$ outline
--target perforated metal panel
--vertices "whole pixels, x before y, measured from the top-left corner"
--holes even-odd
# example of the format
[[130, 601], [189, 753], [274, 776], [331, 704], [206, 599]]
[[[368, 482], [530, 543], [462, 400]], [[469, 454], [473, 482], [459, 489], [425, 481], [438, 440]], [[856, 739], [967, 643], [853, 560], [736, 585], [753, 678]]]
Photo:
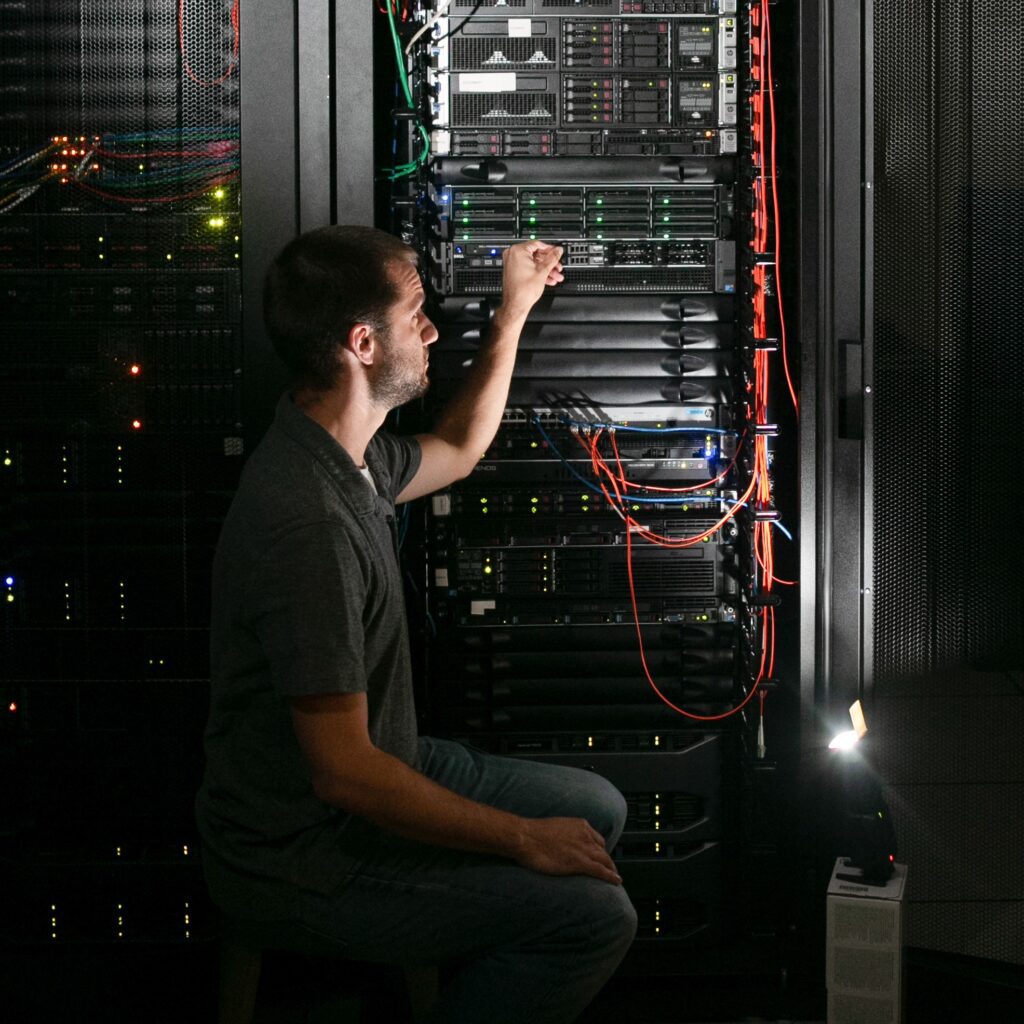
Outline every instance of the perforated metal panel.
[[1023, 89], [1012, 69], [1024, 54], [1024, 27], [1009, 10], [960, 0], [936, 0], [925, 7], [912, 3], [875, 3], [877, 192], [875, 285], [876, 503], [876, 665], [881, 675], [918, 672], [957, 660], [1018, 666], [1022, 658], [1022, 544], [1015, 524], [1022, 492], [1014, 457], [1024, 406], [1024, 347], [1018, 342], [1024, 299], [1014, 275], [1024, 256], [1024, 195], [1019, 168], [1024, 129], [1019, 116]]
[[557, 39], [539, 37], [535, 38], [462, 36], [457, 34], [452, 41], [451, 67], [455, 70], [518, 68], [554, 68], [557, 62]]
[[551, 126], [557, 123], [557, 99], [554, 95], [539, 93], [468, 93], [452, 96], [452, 125], [457, 126]]
[[[879, 0], [874, 4], [876, 169], [875, 267], [875, 594], [876, 728], [882, 777], [887, 780], [902, 853], [909, 864], [908, 943], [962, 955], [1021, 961], [1024, 896], [1020, 873], [1022, 778], [1019, 751], [1021, 693], [1010, 669], [1024, 664], [1020, 511], [1019, 431], [1024, 413], [1024, 292], [1015, 280], [1024, 255], [1024, 189], [1020, 169], [1024, 91], [1015, 68], [1024, 55], [1024, 26], [1017, 10], [970, 0]], [[965, 664], [998, 671], [974, 672], [955, 666]]]

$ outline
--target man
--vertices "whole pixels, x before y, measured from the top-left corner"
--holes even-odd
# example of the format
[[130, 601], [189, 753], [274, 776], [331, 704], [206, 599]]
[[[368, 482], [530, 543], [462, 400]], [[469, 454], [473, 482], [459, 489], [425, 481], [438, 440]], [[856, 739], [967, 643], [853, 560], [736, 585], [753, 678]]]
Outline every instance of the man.
[[424, 294], [411, 248], [372, 228], [330, 227], [301, 236], [285, 247], [267, 274], [264, 309], [268, 331], [293, 381], [279, 403], [274, 424], [248, 461], [221, 536], [214, 565], [211, 712], [206, 736], [207, 770], [196, 806], [213, 898], [232, 916], [279, 924], [283, 934], [322, 938], [352, 958], [406, 964], [461, 963], [429, 1018], [454, 1024], [531, 1024], [572, 1021], [617, 966], [633, 938], [637, 919], [608, 853], [624, 827], [625, 801], [611, 785], [593, 773], [485, 755], [454, 743], [416, 736], [409, 655], [393, 507], [467, 476], [500, 425], [522, 325], [544, 288], [562, 281], [561, 248], [528, 241], [505, 252], [502, 303], [467, 380], [428, 434], [402, 440], [379, 430], [389, 410], [425, 392], [430, 346], [439, 335], [423, 310]]

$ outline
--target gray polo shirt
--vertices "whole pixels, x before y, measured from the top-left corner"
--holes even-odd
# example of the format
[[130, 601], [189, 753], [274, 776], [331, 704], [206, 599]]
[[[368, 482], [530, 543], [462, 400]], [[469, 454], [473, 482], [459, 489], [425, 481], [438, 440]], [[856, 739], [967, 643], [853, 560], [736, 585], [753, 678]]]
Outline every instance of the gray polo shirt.
[[280, 400], [273, 424], [247, 463], [219, 539], [213, 570], [210, 714], [205, 738], [206, 772], [197, 800], [197, 817], [206, 855], [234, 872], [329, 892], [351, 867], [344, 836], [350, 816], [316, 798], [291, 724], [289, 696], [367, 692], [370, 736], [376, 747], [414, 765], [417, 741], [402, 581], [398, 567], [394, 499], [419, 468], [419, 443], [379, 432], [365, 451], [377, 494], [343, 448], [286, 395]]

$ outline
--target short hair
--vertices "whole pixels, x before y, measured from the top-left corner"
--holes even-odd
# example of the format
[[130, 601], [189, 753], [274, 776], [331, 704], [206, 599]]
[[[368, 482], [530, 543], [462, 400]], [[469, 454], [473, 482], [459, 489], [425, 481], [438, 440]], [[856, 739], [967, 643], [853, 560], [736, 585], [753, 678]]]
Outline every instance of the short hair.
[[322, 391], [333, 387], [340, 371], [339, 350], [352, 327], [363, 322], [386, 333], [389, 311], [399, 297], [388, 265], [402, 261], [416, 263], [416, 251], [395, 237], [370, 227], [333, 225], [307, 232], [290, 241], [273, 261], [265, 277], [263, 295], [264, 322], [274, 348], [290, 374], [291, 385]]

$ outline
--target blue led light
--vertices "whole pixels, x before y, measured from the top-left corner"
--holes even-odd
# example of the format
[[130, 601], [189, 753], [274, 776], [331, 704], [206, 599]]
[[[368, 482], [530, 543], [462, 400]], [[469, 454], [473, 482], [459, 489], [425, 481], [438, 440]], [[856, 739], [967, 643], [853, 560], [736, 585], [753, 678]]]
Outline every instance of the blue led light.
[[14, 585], [15, 579], [11, 576], [7, 576], [5, 579], [5, 584], [9, 587]]
[[456, 254], [462, 254], [464, 250], [462, 246], [456, 246], [455, 249]]
[[492, 248], [491, 250], [490, 248], [490, 256], [494, 256], [498, 255], [499, 251], [500, 250], [496, 248]]

